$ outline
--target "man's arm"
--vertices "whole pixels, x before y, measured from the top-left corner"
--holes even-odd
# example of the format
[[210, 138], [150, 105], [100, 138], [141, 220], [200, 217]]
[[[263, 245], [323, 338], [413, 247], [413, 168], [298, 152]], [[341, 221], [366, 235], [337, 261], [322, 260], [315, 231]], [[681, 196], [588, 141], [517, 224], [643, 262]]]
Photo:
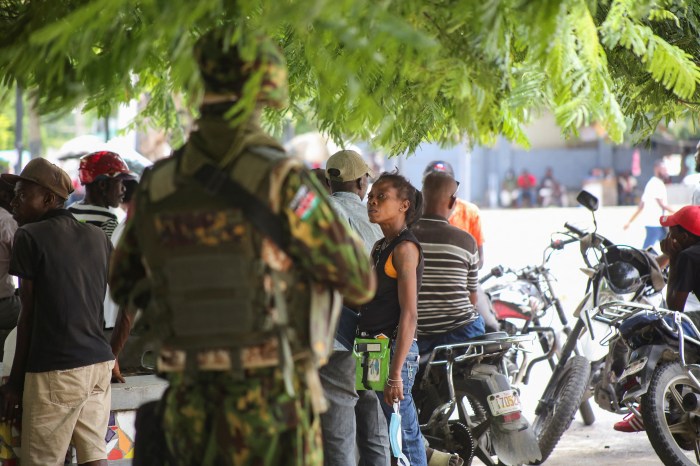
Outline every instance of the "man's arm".
[[666, 305], [669, 309], [682, 312], [692, 287], [693, 274], [691, 273], [692, 269], [692, 265], [682, 253], [682, 248], [679, 242], [670, 234], [660, 242], [661, 249], [669, 265], [669, 271], [667, 288]]
[[395, 400], [403, 400], [403, 384], [401, 374], [402, 368], [411, 346], [416, 332], [417, 322], [417, 299], [418, 295], [417, 268], [420, 258], [418, 247], [414, 243], [407, 241], [403, 241], [396, 246], [393, 253], [393, 260], [397, 273], [398, 299], [401, 310], [394, 353], [392, 357], [389, 373], [389, 381], [384, 391], [384, 400], [390, 407]]
[[135, 225], [139, 218], [135, 215], [126, 220], [124, 231], [116, 248], [113, 252], [110, 260], [109, 283], [111, 295], [114, 301], [121, 307], [130, 306], [131, 293], [137, 283], [141, 281], [145, 275], [145, 270], [141, 261], [141, 252], [138, 240], [135, 231]]
[[340, 292], [348, 303], [355, 304], [362, 304], [368, 301], [374, 296], [375, 286], [375, 278], [369, 259], [360, 240], [335, 213], [325, 196], [305, 172], [292, 170], [285, 181], [282, 190], [281, 208], [288, 221], [290, 237], [289, 252], [295, 260], [295, 264], [304, 270], [317, 282], [327, 284]]
[[673, 214], [674, 212], [675, 214], [675, 209], [674, 209], [664, 202], [664, 200], [660, 198], [656, 198], [656, 201], [660, 207], [669, 213]]
[[115, 358], [115, 364], [112, 373], [112, 383], [125, 383], [125, 380], [121, 374], [118, 359], [120, 353], [123, 348], [131, 330], [135, 314], [129, 307], [122, 307], [119, 308], [118, 316], [111, 336], [110, 345]]
[[631, 217], [628, 221], [624, 226], [622, 229], [627, 230], [631, 224], [638, 216], [642, 211], [644, 208], [644, 201], [640, 201], [640, 202], [637, 208]]
[[20, 409], [28, 356], [31, 340], [31, 329], [34, 316], [34, 304], [33, 281], [26, 279], [20, 279], [20, 290], [21, 310], [18, 321], [16, 349], [8, 382], [0, 388], [0, 395], [2, 399], [0, 418], [4, 421], [17, 422], [21, 419]]

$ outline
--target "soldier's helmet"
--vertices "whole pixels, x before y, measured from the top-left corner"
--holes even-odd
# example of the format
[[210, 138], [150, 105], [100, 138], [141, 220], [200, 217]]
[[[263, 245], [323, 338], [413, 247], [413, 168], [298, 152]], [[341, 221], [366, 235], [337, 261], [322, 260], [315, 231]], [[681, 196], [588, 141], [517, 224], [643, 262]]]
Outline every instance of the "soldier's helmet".
[[210, 93], [241, 96], [247, 89], [246, 83], [252, 80], [252, 91], [257, 91], [256, 100], [268, 106], [280, 108], [287, 104], [287, 72], [285, 60], [280, 49], [267, 37], [259, 36], [249, 39], [255, 42], [249, 47], [242, 47], [240, 43], [232, 45], [225, 34], [219, 30], [213, 30], [202, 36], [194, 46], [194, 56], [198, 64], [206, 92]]
[[99, 151], [85, 155], [80, 159], [79, 170], [79, 179], [82, 185], [86, 185], [92, 183], [98, 179], [104, 177], [116, 178], [114, 177], [131, 178], [130, 170], [122, 158], [116, 153], [108, 151]]

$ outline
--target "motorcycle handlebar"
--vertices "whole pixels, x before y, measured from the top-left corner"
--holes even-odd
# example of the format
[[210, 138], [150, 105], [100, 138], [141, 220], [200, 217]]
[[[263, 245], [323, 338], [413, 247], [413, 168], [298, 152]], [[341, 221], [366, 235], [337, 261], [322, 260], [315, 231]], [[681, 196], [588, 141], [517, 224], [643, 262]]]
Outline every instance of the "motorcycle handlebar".
[[562, 250], [566, 245], [571, 243], [580, 241], [580, 238], [569, 238], [571, 239], [564, 240], [556, 239], [551, 241], [551, 247], [556, 250]]
[[488, 280], [493, 277], [499, 278], [499, 277], [503, 276], [506, 271], [503, 266], [499, 265], [495, 267], [494, 267], [487, 273], [478, 279], [480, 285], [484, 283]]
[[586, 233], [578, 228], [566, 222], [564, 225], [566, 229], [579, 237], [582, 237], [586, 235]]

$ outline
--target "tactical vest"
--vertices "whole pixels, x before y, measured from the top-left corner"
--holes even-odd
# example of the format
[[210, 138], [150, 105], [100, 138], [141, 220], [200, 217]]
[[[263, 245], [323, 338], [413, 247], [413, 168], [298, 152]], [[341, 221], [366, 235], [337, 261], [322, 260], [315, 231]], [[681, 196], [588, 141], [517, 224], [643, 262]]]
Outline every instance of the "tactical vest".
[[[289, 373], [291, 360], [307, 359], [315, 365], [324, 363], [332, 347], [332, 338], [339, 311], [340, 296], [332, 290], [309, 282], [297, 268], [281, 265], [292, 261], [248, 221], [241, 210], [223, 196], [212, 195], [193, 178], [180, 175], [178, 155], [157, 164], [145, 174], [140, 184], [136, 209], [138, 221], [135, 226], [146, 270], [150, 300], [143, 318], [149, 337], [165, 347], [184, 351], [189, 355], [201, 350], [228, 349], [234, 356], [235, 363], [247, 368], [245, 349], [275, 342], [279, 356], [273, 363]], [[282, 151], [265, 147], [250, 147], [235, 156], [233, 166], [227, 171], [231, 177], [269, 206], [275, 214], [280, 212], [280, 191], [289, 171], [300, 166], [300, 162], [286, 157]]]

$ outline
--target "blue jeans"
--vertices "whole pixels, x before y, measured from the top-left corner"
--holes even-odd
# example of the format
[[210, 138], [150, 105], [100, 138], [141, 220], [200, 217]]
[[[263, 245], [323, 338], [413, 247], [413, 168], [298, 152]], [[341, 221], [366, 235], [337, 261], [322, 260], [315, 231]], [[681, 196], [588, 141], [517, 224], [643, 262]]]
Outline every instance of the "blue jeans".
[[[411, 393], [412, 389], [418, 369], [419, 354], [418, 349], [418, 344], [414, 341], [404, 362], [401, 372], [401, 376], [403, 383], [403, 389], [404, 399], [400, 404], [400, 410], [402, 425], [402, 450], [408, 459], [411, 466], [427, 466], [426, 452], [418, 420], [416, 407]], [[393, 408], [384, 402], [383, 392], [376, 392], [385, 415], [388, 427]], [[392, 344], [392, 358], [395, 348], [395, 341]]]
[[652, 246], [665, 238], [667, 233], [665, 228], [661, 226], [645, 226], [646, 232], [646, 236], [643, 245], [642, 249], [646, 249], [647, 247]]
[[477, 319], [463, 326], [445, 334], [426, 337], [420, 337], [418, 343], [420, 355], [423, 355], [431, 352], [436, 346], [462, 343], [485, 333], [485, 324], [483, 318], [479, 315]]

